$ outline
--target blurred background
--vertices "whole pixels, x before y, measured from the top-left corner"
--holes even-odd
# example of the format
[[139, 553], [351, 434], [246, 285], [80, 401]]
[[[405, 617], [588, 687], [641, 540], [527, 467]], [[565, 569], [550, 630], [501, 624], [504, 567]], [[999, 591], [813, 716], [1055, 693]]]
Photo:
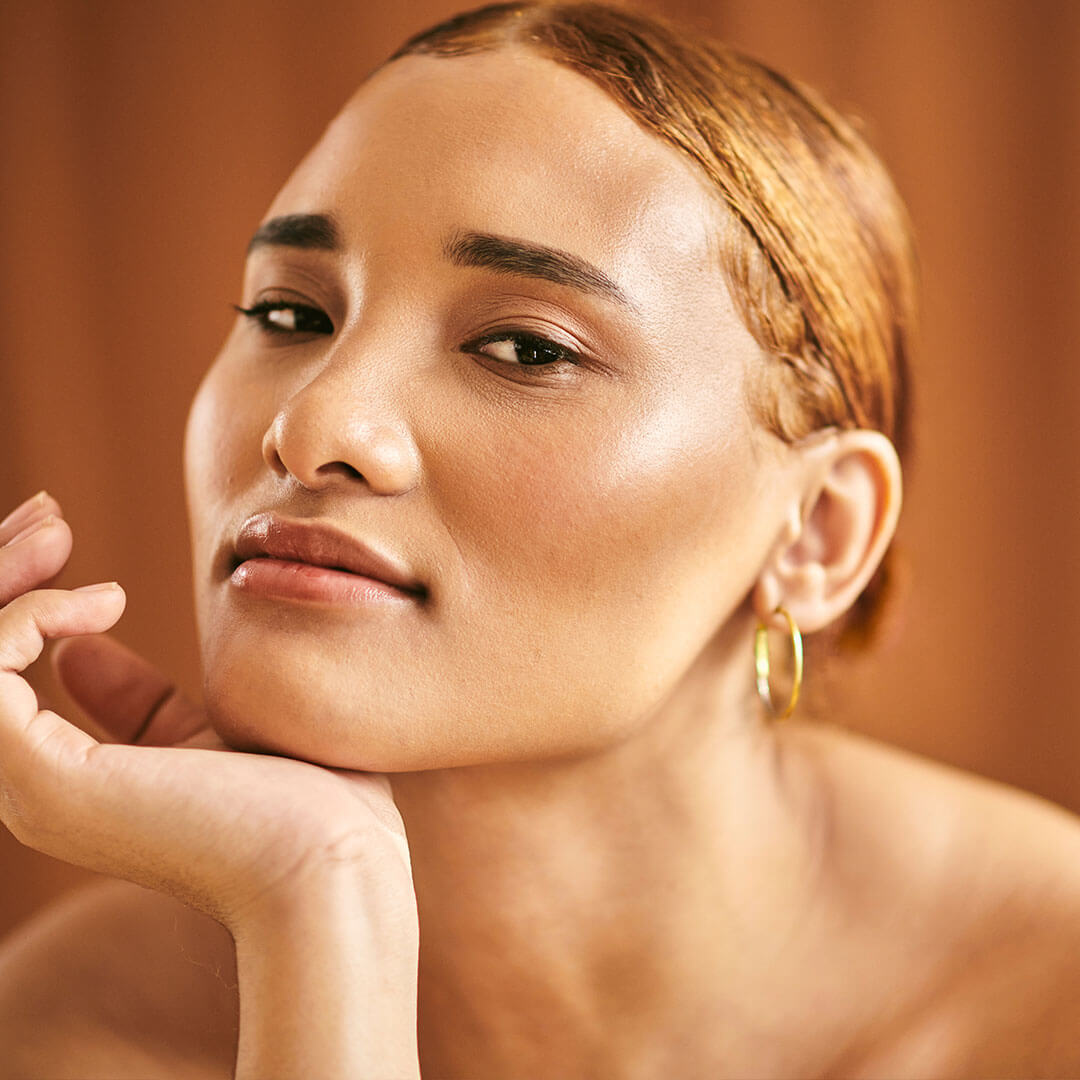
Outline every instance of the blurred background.
[[[1080, 566], [1080, 5], [1070, 0], [668, 0], [649, 5], [730, 40], [860, 116], [910, 205], [922, 251], [924, 324], [918, 366], [917, 443], [900, 540], [912, 569], [899, 635], [873, 657], [832, 670], [833, 720], [926, 755], [1009, 782], [1080, 810]], [[181, 436], [189, 399], [231, 321], [245, 244], [277, 188], [363, 75], [409, 34], [459, 9], [463, 0], [183, 0], [0, 0], [0, 515], [44, 486], [60, 500], [77, 538], [64, 585], [118, 578], [130, 601], [117, 633], [197, 694], [198, 679], [180, 462]], [[0, 837], [0, 931], [87, 875], [22, 849], [5, 832]]]

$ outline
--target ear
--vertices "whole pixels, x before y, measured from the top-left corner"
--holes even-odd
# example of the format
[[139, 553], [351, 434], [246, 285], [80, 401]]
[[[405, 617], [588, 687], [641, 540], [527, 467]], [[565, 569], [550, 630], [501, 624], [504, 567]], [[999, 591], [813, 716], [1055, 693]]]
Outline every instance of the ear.
[[786, 609], [805, 633], [819, 630], [836, 620], [853, 604], [876, 570], [895, 532], [902, 499], [901, 469], [894, 446], [882, 433], [864, 430], [831, 432], [827, 438], [798, 449], [805, 478], [798, 503], [793, 503], [784, 530], [759, 577], [752, 596], [755, 613], [764, 623], [779, 605]]

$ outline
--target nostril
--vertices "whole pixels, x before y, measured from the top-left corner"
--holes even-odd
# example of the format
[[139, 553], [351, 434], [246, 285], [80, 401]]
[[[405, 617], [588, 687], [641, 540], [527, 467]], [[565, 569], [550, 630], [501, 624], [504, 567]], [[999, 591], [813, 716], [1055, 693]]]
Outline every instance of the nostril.
[[363, 479], [363, 475], [358, 469], [346, 462], [340, 461], [334, 461], [319, 466], [316, 470], [316, 475], [325, 476], [341, 475], [351, 479]]
[[415, 487], [420, 475], [419, 453], [408, 428], [368, 420], [357, 412], [365, 404], [348, 399], [343, 406], [327, 396], [328, 381], [317, 378], [283, 405], [265, 432], [261, 449], [263, 459], [275, 476], [283, 480], [294, 479], [303, 487], [314, 490], [332, 483], [353, 484], [358, 481], [377, 494], [401, 494]]
[[273, 472], [282, 477], [286, 476], [289, 470], [276, 449], [271, 449], [269, 453], [264, 455], [265, 459]]
[[280, 477], [286, 476], [289, 471], [282, 458], [279, 451], [280, 439], [279, 425], [277, 417], [263, 436], [261, 447], [262, 458], [273, 472]]

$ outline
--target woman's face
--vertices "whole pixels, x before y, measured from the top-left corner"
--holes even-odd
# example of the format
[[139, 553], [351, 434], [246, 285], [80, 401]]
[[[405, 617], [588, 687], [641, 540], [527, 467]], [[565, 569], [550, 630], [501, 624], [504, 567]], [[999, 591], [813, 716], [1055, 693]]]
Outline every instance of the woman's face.
[[[746, 598], [777, 529], [777, 444], [751, 417], [745, 386], [762, 360], [727, 296], [712, 246], [719, 213], [700, 178], [678, 153], [644, 131], [585, 77], [525, 51], [507, 50], [454, 59], [411, 57], [394, 63], [364, 84], [271, 206], [265, 222], [247, 260], [240, 315], [197, 395], [189, 420], [186, 465], [207, 707], [226, 740], [343, 767], [398, 770], [574, 754], [614, 743], [644, 723]], [[352, 574], [296, 566], [303, 561], [387, 573], [365, 563], [364, 547], [390, 559], [409, 590], [372, 586]]]

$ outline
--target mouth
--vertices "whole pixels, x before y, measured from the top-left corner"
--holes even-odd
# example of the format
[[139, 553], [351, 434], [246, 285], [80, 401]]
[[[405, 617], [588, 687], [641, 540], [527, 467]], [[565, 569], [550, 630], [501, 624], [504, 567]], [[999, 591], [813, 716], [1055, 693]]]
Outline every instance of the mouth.
[[424, 602], [429, 590], [401, 561], [379, 551], [376, 547], [320, 520], [286, 518], [273, 513], [260, 513], [248, 518], [239, 529], [229, 569], [229, 583], [242, 592], [271, 598], [347, 605], [395, 602]]

